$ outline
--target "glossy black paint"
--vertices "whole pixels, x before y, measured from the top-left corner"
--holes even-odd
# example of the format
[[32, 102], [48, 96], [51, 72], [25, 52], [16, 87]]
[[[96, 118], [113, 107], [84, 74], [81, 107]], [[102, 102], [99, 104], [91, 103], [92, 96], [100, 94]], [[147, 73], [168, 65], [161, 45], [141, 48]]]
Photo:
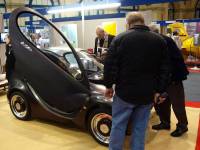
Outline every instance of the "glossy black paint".
[[[55, 26], [55, 25], [38, 13], [33, 10], [28, 8], [22, 7], [14, 10], [10, 18], [9, 29], [12, 40], [12, 46], [16, 60], [15, 67], [10, 79], [9, 83], [8, 100], [12, 92], [18, 91], [24, 94], [29, 101], [31, 109], [31, 113], [33, 117], [47, 118], [55, 120], [62, 120], [63, 122], [71, 120], [81, 127], [85, 127], [87, 123], [87, 118], [92, 111], [97, 108], [103, 108], [107, 109], [111, 111], [111, 102], [106, 101], [104, 95], [103, 97], [104, 87], [100, 85], [89, 83], [87, 75], [79, 58], [74, 49], [69, 42], [63, 35]], [[82, 80], [76, 80], [66, 72], [40, 51], [26, 38], [20, 30], [18, 26], [17, 20], [18, 16], [23, 13], [30, 13], [40, 17], [50, 24], [63, 38], [67, 42], [75, 56], [82, 72]]]

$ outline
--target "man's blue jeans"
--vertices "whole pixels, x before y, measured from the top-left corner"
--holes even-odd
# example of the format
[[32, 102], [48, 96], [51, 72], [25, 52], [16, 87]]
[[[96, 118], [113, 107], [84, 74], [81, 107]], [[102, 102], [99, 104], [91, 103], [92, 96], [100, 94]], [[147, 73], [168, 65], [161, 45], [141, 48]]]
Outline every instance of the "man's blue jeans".
[[109, 150], [123, 150], [123, 146], [125, 137], [125, 134], [129, 120], [130, 119], [132, 127], [131, 128], [132, 132], [131, 137], [131, 150], [144, 150], [146, 129], [148, 124], [150, 113], [152, 106], [152, 104], [146, 105], [133, 105], [126, 102], [121, 99], [115, 95], [113, 99], [112, 110], [112, 128], [110, 138]]

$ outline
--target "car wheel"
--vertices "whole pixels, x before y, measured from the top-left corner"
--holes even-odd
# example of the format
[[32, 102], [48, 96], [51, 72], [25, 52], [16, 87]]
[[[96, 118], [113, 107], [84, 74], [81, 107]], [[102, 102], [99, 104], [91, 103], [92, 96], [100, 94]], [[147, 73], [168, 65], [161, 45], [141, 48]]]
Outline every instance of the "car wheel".
[[30, 106], [25, 96], [20, 92], [14, 92], [10, 95], [9, 100], [10, 108], [13, 114], [17, 119], [22, 120], [29, 120], [31, 119], [31, 115]]
[[108, 146], [110, 137], [111, 128], [112, 124], [112, 120], [111, 111], [109, 111], [105, 109], [95, 109], [89, 116], [88, 123], [88, 127], [89, 131], [92, 135], [96, 141], [103, 145]]

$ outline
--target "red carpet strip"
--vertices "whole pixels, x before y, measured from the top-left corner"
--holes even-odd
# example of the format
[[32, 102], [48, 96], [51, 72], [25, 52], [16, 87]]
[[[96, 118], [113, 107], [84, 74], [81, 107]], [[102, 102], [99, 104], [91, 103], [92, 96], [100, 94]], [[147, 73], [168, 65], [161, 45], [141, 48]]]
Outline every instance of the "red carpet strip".
[[185, 104], [187, 107], [198, 108], [200, 108], [200, 102], [198, 102], [186, 101]]
[[200, 115], [199, 118], [199, 124], [197, 136], [196, 149], [194, 150], [200, 150]]
[[194, 70], [189, 67], [188, 66], [188, 71], [191, 73], [200, 73], [200, 70]]

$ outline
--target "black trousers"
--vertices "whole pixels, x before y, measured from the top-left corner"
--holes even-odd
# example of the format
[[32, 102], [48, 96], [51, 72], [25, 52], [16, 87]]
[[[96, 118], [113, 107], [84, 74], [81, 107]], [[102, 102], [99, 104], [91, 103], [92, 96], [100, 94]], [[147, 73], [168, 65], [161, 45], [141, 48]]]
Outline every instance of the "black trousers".
[[184, 89], [182, 81], [178, 82], [174, 82], [168, 87], [167, 91], [168, 95], [168, 99], [164, 102], [158, 105], [158, 104], [155, 105], [155, 109], [157, 113], [159, 116], [161, 122], [165, 123], [170, 124], [171, 112], [171, 104], [173, 109], [173, 110], [178, 121], [177, 127], [178, 126], [183, 126], [183, 127], [187, 126], [188, 122], [185, 107], [185, 98]]

